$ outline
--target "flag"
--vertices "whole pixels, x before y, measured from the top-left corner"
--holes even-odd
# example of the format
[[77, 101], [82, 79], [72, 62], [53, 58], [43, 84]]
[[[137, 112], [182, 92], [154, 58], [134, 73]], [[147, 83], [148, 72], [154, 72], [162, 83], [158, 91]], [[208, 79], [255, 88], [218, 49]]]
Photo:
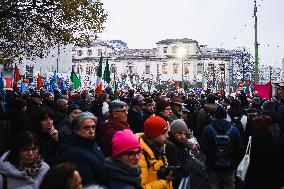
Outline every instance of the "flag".
[[43, 81], [41, 80], [40, 73], [38, 73], [37, 80], [37, 90], [41, 90], [40, 89], [43, 85]]
[[66, 90], [66, 87], [65, 82], [63, 76], [61, 79], [61, 86], [60, 90], [61, 88], [61, 93]]
[[4, 88], [8, 89], [12, 89], [13, 87], [13, 78], [4, 78]]
[[19, 71], [19, 70], [16, 65], [15, 63], [14, 77], [13, 89], [14, 91], [18, 91], [19, 90], [17, 85], [18, 81], [22, 80], [21, 79], [21, 77]]
[[254, 92], [258, 91], [258, 96], [259, 96], [265, 99], [270, 99], [272, 95], [272, 86], [270, 82], [266, 83], [268, 84], [261, 84], [253, 83]]
[[20, 90], [22, 94], [28, 91], [26, 86], [23, 80], [21, 83], [21, 89]]
[[5, 97], [4, 84], [2, 73], [1, 71], [0, 84], [0, 94], [4, 103], [5, 100]]
[[16, 83], [21, 80], [21, 76], [20, 75], [19, 70], [16, 65], [15, 63], [14, 77], [14, 79], [15, 83]]
[[70, 80], [72, 81], [74, 85], [74, 89], [78, 89], [81, 85], [81, 82], [78, 77], [74, 71], [73, 69], [71, 73]]
[[116, 82], [114, 82], [114, 91], [113, 100], [117, 100], [118, 98], [118, 86]]
[[54, 71], [54, 75], [52, 80], [51, 85], [52, 90], [58, 90], [58, 76], [56, 71]]
[[102, 94], [102, 63], [103, 61], [102, 52], [101, 55], [99, 63], [99, 68], [97, 74], [96, 86], [96, 90], [95, 90], [98, 95]]
[[111, 80], [110, 75], [111, 75], [110, 72], [108, 60], [108, 59], [107, 57], [105, 69], [104, 71], [104, 75], [103, 78], [105, 82], [107, 82], [109, 84]]

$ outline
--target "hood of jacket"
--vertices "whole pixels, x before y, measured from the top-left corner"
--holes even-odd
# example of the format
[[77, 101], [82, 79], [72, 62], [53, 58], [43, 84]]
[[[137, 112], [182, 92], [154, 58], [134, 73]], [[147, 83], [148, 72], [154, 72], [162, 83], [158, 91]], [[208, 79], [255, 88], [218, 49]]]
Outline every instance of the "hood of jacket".
[[216, 119], [218, 120], [213, 120], [212, 122], [212, 126], [218, 131], [222, 133], [227, 131], [229, 128], [231, 124], [231, 123], [224, 119]]
[[[32, 177], [28, 176], [26, 172], [18, 170], [15, 166], [8, 161], [7, 158], [10, 152], [8, 151], [1, 156], [0, 161], [0, 173], [1, 173], [8, 176], [8, 177], [12, 177], [22, 179], [32, 179]], [[46, 173], [49, 168], [49, 166], [44, 162], [42, 162], [42, 164], [39, 170], [39, 172], [37, 176], [35, 177], [42, 176]]]
[[213, 103], [208, 103], [204, 105], [204, 108], [208, 111], [210, 112], [208, 113], [214, 113], [216, 110], [218, 105], [216, 103], [212, 104]]

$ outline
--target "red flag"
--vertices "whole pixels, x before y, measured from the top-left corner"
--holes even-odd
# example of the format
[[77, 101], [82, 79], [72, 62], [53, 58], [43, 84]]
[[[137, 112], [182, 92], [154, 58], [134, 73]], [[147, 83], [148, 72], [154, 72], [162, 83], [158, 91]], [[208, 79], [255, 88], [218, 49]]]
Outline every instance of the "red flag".
[[37, 90], [39, 90], [43, 85], [43, 81], [42, 81], [39, 73], [38, 72], [37, 81]]
[[253, 88], [255, 93], [256, 91], [258, 92], [258, 96], [259, 96], [265, 99], [270, 99], [271, 97], [272, 86], [270, 82], [266, 84], [259, 84], [253, 83]]
[[14, 77], [14, 80], [16, 83], [21, 80], [21, 76], [20, 75], [19, 70], [16, 65], [15, 63]]
[[4, 88], [9, 89], [11, 89], [13, 86], [13, 82], [12, 84], [13, 78], [4, 78]]

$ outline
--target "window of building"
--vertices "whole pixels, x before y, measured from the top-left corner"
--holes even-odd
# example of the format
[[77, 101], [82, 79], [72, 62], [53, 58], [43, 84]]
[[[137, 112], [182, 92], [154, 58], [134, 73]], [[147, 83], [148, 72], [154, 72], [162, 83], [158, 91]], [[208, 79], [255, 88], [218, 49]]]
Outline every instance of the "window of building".
[[177, 49], [178, 47], [177, 46], [173, 46], [172, 49], [172, 53], [177, 53]]
[[93, 67], [91, 66], [87, 66], [86, 69], [86, 74], [88, 75], [92, 75], [93, 71]]
[[184, 74], [189, 74], [190, 69], [188, 64], [185, 64], [184, 67]]
[[91, 49], [88, 49], [88, 56], [91, 56], [93, 52], [92, 51]]
[[163, 47], [163, 51], [166, 55], [168, 47]]
[[146, 69], [145, 72], [146, 74], [150, 74], [150, 65], [146, 65]]
[[198, 63], [197, 66], [197, 74], [202, 74], [203, 65], [200, 63]]
[[163, 74], [167, 74], [167, 64], [163, 64], [162, 67], [162, 72]]
[[78, 56], [82, 56], [83, 55], [83, 51], [82, 50], [78, 50], [77, 53]]
[[178, 72], [178, 64], [176, 63], [174, 64], [173, 65], [173, 74], [177, 74]]
[[101, 56], [102, 50], [103, 49], [98, 49], [98, 56]]

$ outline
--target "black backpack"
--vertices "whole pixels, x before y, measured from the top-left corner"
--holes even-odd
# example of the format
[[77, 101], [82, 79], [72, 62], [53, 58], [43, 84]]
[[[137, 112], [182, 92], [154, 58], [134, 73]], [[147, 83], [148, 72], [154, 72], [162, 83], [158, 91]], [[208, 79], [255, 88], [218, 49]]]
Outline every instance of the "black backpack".
[[214, 134], [215, 138], [214, 137], [215, 143], [214, 162], [214, 168], [217, 170], [223, 171], [227, 171], [231, 170], [233, 164], [232, 159], [233, 161], [232, 155], [232, 151], [230, 135], [233, 129], [233, 127], [231, 124], [230, 127], [226, 132], [225, 134], [221, 134], [217, 132], [215, 128], [210, 123], [210, 128]]

